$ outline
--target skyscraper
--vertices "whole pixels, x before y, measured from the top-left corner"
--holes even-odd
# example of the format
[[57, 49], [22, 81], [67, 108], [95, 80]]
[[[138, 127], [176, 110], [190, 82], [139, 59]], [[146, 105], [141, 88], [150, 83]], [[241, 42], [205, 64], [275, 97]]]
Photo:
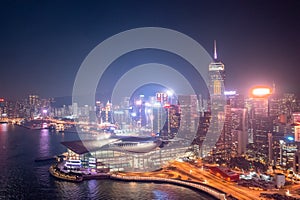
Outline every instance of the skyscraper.
[[181, 120], [180, 127], [181, 131], [186, 132], [186, 134], [192, 133], [196, 133], [197, 131], [198, 123], [199, 119], [198, 106], [198, 100], [196, 95], [179, 95], [178, 97], [178, 101], [180, 105], [181, 111]]
[[216, 46], [216, 41], [214, 41], [214, 60], [209, 65], [209, 89], [211, 97], [211, 98], [214, 97], [215, 98], [224, 95], [224, 91], [225, 73], [225, 68], [223, 63], [219, 61], [218, 62]]
[[272, 90], [268, 87], [259, 86], [252, 88], [251, 93], [251, 97], [248, 101], [249, 111], [249, 125], [252, 132], [251, 134], [253, 139], [253, 145], [256, 158], [257, 157], [266, 160], [264, 161], [273, 162], [269, 159], [272, 157], [269, 146], [269, 144], [274, 143], [269, 140], [275, 141], [277, 137], [272, 134], [268, 137], [269, 133], [273, 133], [273, 118], [269, 114], [268, 100]]
[[102, 107], [101, 116], [102, 123], [114, 123], [112, 108], [112, 105], [109, 101], [105, 104], [107, 105], [103, 108]]
[[[217, 55], [216, 44], [216, 40], [214, 43], [214, 57], [213, 61], [209, 64], [208, 75], [208, 87], [210, 94], [210, 108], [211, 116], [210, 127], [207, 134], [202, 146], [202, 150], [203, 156], [206, 156], [215, 145], [217, 141], [226, 141], [226, 139], [224, 138], [220, 140], [219, 137], [223, 128], [223, 123], [225, 119], [225, 98], [224, 91], [225, 71], [224, 64], [218, 60]], [[222, 144], [223, 145], [217, 144], [218, 147], [222, 146], [223, 147], [228, 145]], [[218, 152], [220, 150], [214, 149]]]
[[33, 106], [37, 106], [39, 103], [39, 96], [37, 95], [29, 95], [29, 105]]
[[[220, 115], [223, 115], [224, 119], [223, 129], [222, 127], [221, 132], [221, 133], [218, 140], [217, 141], [214, 149], [213, 150], [212, 155], [214, 160], [223, 162], [224, 161], [229, 161], [230, 157], [231, 157], [232, 139], [232, 121], [231, 110], [231, 106], [232, 105], [228, 104], [226, 105], [225, 106], [225, 114], [221, 113]], [[219, 122], [220, 121], [216, 122], [219, 123]], [[221, 125], [220, 123], [219, 127]]]
[[231, 108], [232, 129], [232, 138], [233, 142], [235, 142], [234, 148], [236, 148], [236, 152], [239, 156], [245, 153], [246, 153], [246, 147], [248, 143], [248, 133], [247, 128], [248, 130], [248, 126], [247, 121], [248, 123], [247, 109], [245, 108]]
[[0, 118], [5, 117], [7, 117], [7, 103], [4, 98], [0, 98]]

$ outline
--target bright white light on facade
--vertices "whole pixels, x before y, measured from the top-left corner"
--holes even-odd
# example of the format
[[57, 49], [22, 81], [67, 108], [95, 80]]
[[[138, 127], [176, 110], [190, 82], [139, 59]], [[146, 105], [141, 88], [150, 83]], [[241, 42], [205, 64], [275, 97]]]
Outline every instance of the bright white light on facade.
[[271, 94], [271, 89], [267, 87], [257, 87], [252, 90], [252, 95], [257, 96], [266, 96]]
[[166, 92], [168, 96], [173, 96], [174, 92], [171, 90], [167, 90], [167, 92]]
[[161, 107], [161, 104], [159, 102], [155, 102], [153, 105], [153, 107]]
[[236, 95], [236, 91], [224, 91], [224, 95]]
[[151, 104], [148, 102], [146, 102], [145, 105], [147, 107], [151, 107]]
[[141, 105], [142, 103], [142, 101], [140, 100], [138, 100], [134, 103], [137, 105]]

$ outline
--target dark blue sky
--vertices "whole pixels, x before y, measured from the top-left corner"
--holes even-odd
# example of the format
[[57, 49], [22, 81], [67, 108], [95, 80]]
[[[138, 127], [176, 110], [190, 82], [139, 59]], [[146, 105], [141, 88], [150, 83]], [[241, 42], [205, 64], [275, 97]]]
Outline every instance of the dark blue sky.
[[300, 29], [300, 1], [235, 1], [132, 1], [21, 1], [5, 0], [0, 2], [0, 64], [1, 68], [0, 89], [0, 96], [8, 98], [19, 98], [24, 97], [31, 93], [36, 93], [43, 97], [58, 97], [71, 95], [74, 80], [81, 63], [90, 51], [102, 41], [111, 36], [125, 30], [140, 27], [155, 26], [173, 29], [188, 35], [198, 41], [208, 52], [212, 52], [214, 38], [218, 41], [218, 55], [225, 65], [226, 71], [226, 84], [228, 89], [238, 89], [245, 94], [249, 88], [255, 84], [271, 84], [274, 80], [279, 91], [300, 93], [299, 81]]

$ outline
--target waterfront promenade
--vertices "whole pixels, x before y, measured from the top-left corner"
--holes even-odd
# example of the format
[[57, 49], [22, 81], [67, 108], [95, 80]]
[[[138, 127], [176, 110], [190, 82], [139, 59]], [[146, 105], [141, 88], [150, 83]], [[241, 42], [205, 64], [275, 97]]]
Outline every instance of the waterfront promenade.
[[159, 182], [175, 184], [177, 185], [184, 186], [203, 191], [213, 196], [218, 199], [225, 200], [226, 198], [226, 194], [223, 192], [208, 186], [202, 185], [204, 184], [190, 182], [186, 181], [173, 179], [157, 177], [149, 177], [129, 176], [124, 176], [116, 174], [111, 174], [110, 177], [111, 179], [120, 180], [134, 181], [149, 182]]
[[150, 182], [168, 183], [182, 186], [187, 187], [205, 192], [216, 198], [221, 200], [226, 199], [226, 193], [220, 190], [214, 188], [210, 186], [203, 184], [199, 182], [193, 182], [185, 180], [181, 180], [173, 178], [157, 177], [155, 177], [155, 175], [159, 176], [161, 174], [159, 173], [151, 173], [151, 176], [130, 176], [130, 174], [123, 175], [125, 174], [123, 173], [95, 173], [91, 174], [81, 173], [82, 174], [76, 173], [66, 173], [65, 171], [61, 170], [59, 166], [56, 164], [54, 164], [50, 166], [49, 171], [51, 175], [59, 179], [61, 179], [67, 181], [76, 182], [80, 182], [84, 180], [109, 178], [115, 180], [129, 181]]
[[[108, 178], [115, 180], [129, 181], [148, 182], [168, 183], [182, 186], [187, 187], [205, 192], [218, 199], [242, 199], [247, 200], [251, 199], [255, 200], [262, 199], [268, 199], [265, 195], [276, 195], [280, 191], [258, 191], [252, 190], [246, 187], [240, 186], [234, 182], [228, 182], [196, 166], [186, 162], [173, 162], [159, 171], [149, 172], [124, 172], [100, 173], [94, 172], [93, 174], [89, 174], [88, 171], [82, 173], [82, 179], [79, 181], [75, 180], [78, 182], [89, 179], [93, 179]], [[56, 176], [57, 174], [52, 173], [55, 177], [66, 180], [70, 181], [74, 181], [74, 177], [69, 178], [65, 176]], [[288, 197], [283, 195], [281, 199], [292, 199], [294, 198]]]

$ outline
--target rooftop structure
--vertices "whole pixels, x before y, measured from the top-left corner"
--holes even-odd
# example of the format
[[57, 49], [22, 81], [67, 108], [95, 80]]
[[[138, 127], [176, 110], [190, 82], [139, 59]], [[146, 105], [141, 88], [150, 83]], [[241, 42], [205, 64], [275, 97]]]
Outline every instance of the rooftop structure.
[[209, 168], [210, 172], [216, 175], [216, 176], [220, 176], [224, 179], [228, 181], [238, 181], [239, 179], [239, 174], [236, 173], [230, 170], [229, 168], [217, 166], [210, 166]]

